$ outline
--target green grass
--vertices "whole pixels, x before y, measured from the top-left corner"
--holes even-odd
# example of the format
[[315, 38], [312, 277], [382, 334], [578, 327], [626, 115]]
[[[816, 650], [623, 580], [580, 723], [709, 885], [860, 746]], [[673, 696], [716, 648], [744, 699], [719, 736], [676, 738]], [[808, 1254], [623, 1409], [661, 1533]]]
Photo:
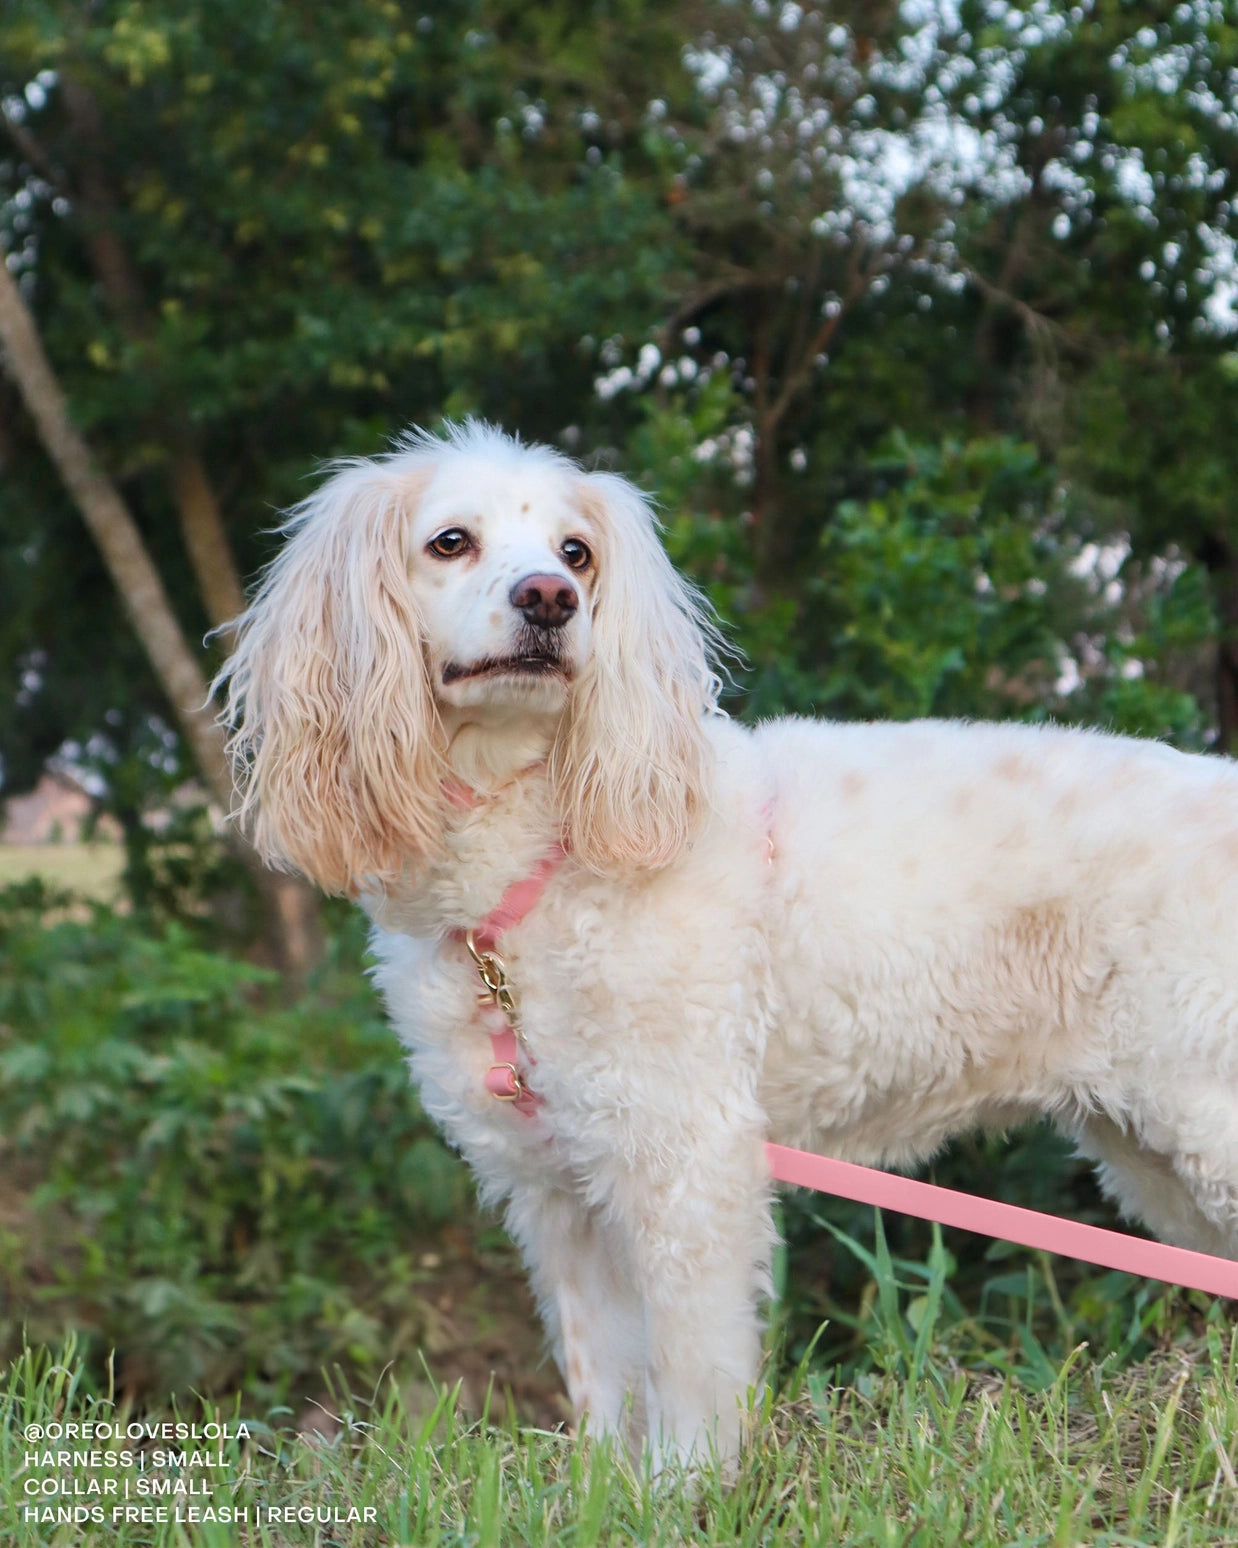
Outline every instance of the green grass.
[[[385, 1378], [370, 1397], [347, 1396], [323, 1407], [324, 1435], [282, 1429], [288, 1413], [253, 1414], [239, 1403], [183, 1405], [177, 1416], [185, 1422], [249, 1424], [250, 1438], [196, 1444], [222, 1456], [180, 1473], [213, 1494], [139, 1496], [139, 1480], [177, 1479], [177, 1469], [157, 1465], [154, 1442], [131, 1442], [133, 1463], [49, 1466], [40, 1453], [72, 1442], [24, 1439], [26, 1426], [91, 1420], [127, 1424], [135, 1414], [105, 1393], [92, 1397], [76, 1362], [29, 1351], [12, 1366], [0, 1406], [0, 1541], [21, 1548], [57, 1544], [292, 1544], [525, 1545], [529, 1548], [583, 1548], [595, 1544], [832, 1545], [937, 1548], [947, 1545], [1200, 1545], [1237, 1541], [1238, 1343], [1211, 1330], [1208, 1339], [1116, 1375], [1077, 1350], [1046, 1390], [1031, 1393], [1011, 1379], [975, 1379], [947, 1361], [928, 1361], [919, 1377], [885, 1376], [842, 1388], [801, 1372], [778, 1400], [767, 1399], [757, 1416], [756, 1435], [734, 1480], [723, 1482], [715, 1468], [655, 1481], [604, 1445], [464, 1414], [455, 1394], [443, 1389], [430, 1412], [411, 1410], [395, 1382]], [[55, 1523], [55, 1511], [99, 1507], [105, 1520]], [[205, 1511], [248, 1509], [248, 1521], [209, 1521]], [[271, 1507], [309, 1511], [310, 1520], [271, 1520]], [[111, 1495], [82, 1493], [92, 1479], [116, 1486]], [[52, 1520], [27, 1519], [26, 1510], [52, 1511]]]

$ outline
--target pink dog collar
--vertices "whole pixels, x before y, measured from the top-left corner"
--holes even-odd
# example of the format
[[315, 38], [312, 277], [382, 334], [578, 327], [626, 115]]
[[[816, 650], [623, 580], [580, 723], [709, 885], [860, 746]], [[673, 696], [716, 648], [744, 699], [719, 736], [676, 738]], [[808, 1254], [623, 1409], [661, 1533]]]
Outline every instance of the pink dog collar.
[[540, 900], [547, 884], [563, 862], [567, 851], [560, 842], [551, 847], [528, 876], [514, 883], [506, 890], [497, 906], [471, 933], [474, 943], [480, 951], [493, 953], [501, 936], [508, 930], [522, 922]]

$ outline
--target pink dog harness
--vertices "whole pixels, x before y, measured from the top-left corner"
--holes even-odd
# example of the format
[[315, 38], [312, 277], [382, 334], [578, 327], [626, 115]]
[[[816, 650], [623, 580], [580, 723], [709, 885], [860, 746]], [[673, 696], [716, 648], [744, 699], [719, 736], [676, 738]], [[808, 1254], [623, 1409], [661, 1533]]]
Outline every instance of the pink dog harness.
[[533, 1062], [523, 1045], [515, 996], [496, 946], [505, 931], [520, 923], [538, 902], [548, 882], [562, 864], [566, 852], [561, 842], [550, 849], [530, 875], [509, 887], [495, 909], [474, 929], [453, 934], [463, 942], [475, 966], [482, 986], [478, 993], [479, 1007], [492, 1021], [489, 1031], [494, 1059], [485, 1075], [485, 1088], [494, 1098], [510, 1102], [523, 1117], [533, 1117], [542, 1102], [521, 1076], [521, 1061]]
[[[773, 1179], [1045, 1251], [1229, 1298], [1238, 1298], [1238, 1261], [1183, 1249], [949, 1189], [770, 1142], [764, 1147]], [[514, 995], [496, 948], [503, 933], [522, 921], [536, 905], [566, 855], [562, 844], [555, 844], [530, 875], [509, 887], [495, 909], [473, 930], [454, 933], [470, 953], [482, 985], [478, 998], [485, 1014], [502, 1016], [503, 1025], [489, 1029], [494, 1059], [485, 1076], [486, 1090], [497, 1099], [510, 1102], [523, 1117], [534, 1118], [541, 1103], [521, 1074], [521, 1064], [533, 1062], [523, 1046]], [[453, 804], [471, 804], [471, 799], [448, 792]], [[769, 861], [775, 857], [772, 836], [767, 836]]]

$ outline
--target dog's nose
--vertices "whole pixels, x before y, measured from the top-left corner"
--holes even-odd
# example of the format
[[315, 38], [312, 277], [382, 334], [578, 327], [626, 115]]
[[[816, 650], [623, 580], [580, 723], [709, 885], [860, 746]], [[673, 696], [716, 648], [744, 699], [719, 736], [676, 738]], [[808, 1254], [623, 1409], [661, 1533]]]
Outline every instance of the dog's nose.
[[561, 628], [569, 622], [579, 606], [579, 598], [573, 586], [562, 577], [545, 574], [534, 574], [522, 578], [513, 586], [509, 595], [512, 606], [522, 613], [527, 623], [541, 629]]

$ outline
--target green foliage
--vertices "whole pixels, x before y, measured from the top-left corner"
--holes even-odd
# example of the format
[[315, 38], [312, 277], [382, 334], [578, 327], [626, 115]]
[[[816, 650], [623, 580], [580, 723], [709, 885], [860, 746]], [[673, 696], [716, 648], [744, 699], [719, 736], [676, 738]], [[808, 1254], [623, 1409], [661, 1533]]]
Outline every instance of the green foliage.
[[[444, 1223], [471, 1218], [471, 1184], [422, 1117], [393, 1037], [373, 999], [359, 988], [357, 926], [346, 927], [320, 980], [295, 1008], [276, 1008], [268, 1001], [269, 973], [202, 946], [179, 924], [152, 935], [141, 923], [29, 882], [0, 894], [0, 1150], [11, 1192], [0, 1232], [0, 1348], [14, 1354], [22, 1338], [52, 1343], [69, 1329], [85, 1339], [97, 1378], [110, 1351], [126, 1389], [145, 1396], [240, 1387], [263, 1403], [317, 1388], [320, 1367], [337, 1362], [362, 1375], [414, 1355], [437, 1335], [429, 1272]], [[1084, 1338], [1122, 1363], [1143, 1357], [1201, 1313], [1194, 1302], [1132, 1280], [957, 1234], [948, 1255], [927, 1225], [892, 1216], [870, 1250], [871, 1211], [794, 1193], [785, 1200], [776, 1336], [793, 1366], [815, 1345], [814, 1366], [860, 1379], [877, 1368], [909, 1375], [923, 1366], [928, 1335], [963, 1365], [1007, 1373], [1030, 1387]], [[1002, 1141], [964, 1140], [935, 1165], [939, 1180], [1052, 1211], [1112, 1223], [1085, 1166], [1044, 1129]]]
[[[55, 1340], [70, 1326], [87, 1337], [96, 1360], [117, 1349], [124, 1381], [136, 1391], [210, 1389], [241, 1382], [272, 1397], [308, 1380], [327, 1361], [371, 1370], [416, 1344], [424, 1329], [416, 1240], [465, 1208], [468, 1180], [423, 1119], [395, 1044], [371, 997], [358, 987], [356, 944], [330, 966], [312, 997], [291, 1010], [272, 1008], [265, 993], [271, 974], [197, 946], [181, 926], [150, 936], [103, 908], [80, 920], [79, 908], [31, 883], [0, 897], [0, 1130], [10, 1191], [3, 1226], [1, 1343], [11, 1354], [22, 1339]], [[43, 915], [57, 907], [71, 915], [46, 927]]]
[[[217, 486], [243, 571], [270, 555], [270, 511], [293, 502], [324, 455], [374, 451], [403, 424], [472, 411], [649, 476], [672, 518], [671, 544], [735, 623], [752, 663], [750, 712], [1054, 714], [1202, 742], [1230, 715], [1204, 670], [1126, 675], [1129, 634], [1067, 579], [1072, 546], [1127, 532], [1136, 562], [1200, 561], [1211, 593], [1195, 655], [1212, 651], [1238, 615], [1227, 254], [1232, 252], [1235, 128], [1229, 107], [1238, 31], [1222, 7], [1178, 7], [1153, 17], [1113, 0], [1086, 9], [965, 6], [958, 16], [908, 8], [592, 0], [586, 5], [459, 0], [424, 13], [387, 0], [352, 0], [311, 14], [296, 6], [145, 0], [83, 8], [69, 0], [15, 0], [0, 21], [0, 93], [19, 115], [0, 169], [0, 221], [79, 419], [133, 506], [190, 634], [206, 625], [168, 501], [166, 464], [180, 434], [191, 433]], [[0, 493], [0, 584], [20, 601], [0, 624], [0, 669], [28, 686], [0, 699], [10, 785], [25, 785], [64, 737], [101, 733], [126, 759], [161, 704], [88, 547], [19, 415]], [[655, 339], [667, 364], [629, 391], [598, 395], [594, 377]], [[1101, 658], [1073, 703], [1054, 700], [1058, 660], [1084, 632]], [[747, 468], [701, 451], [725, 432], [749, 436]], [[910, 162], [897, 188], [879, 149], [901, 134]], [[108, 278], [104, 236], [128, 258], [129, 290]], [[705, 385], [694, 395], [666, 389], [679, 367]]]
[[1052, 698], [1060, 634], [1054, 627], [1069, 600], [1060, 537], [1053, 529], [1051, 476], [1032, 448], [996, 437], [962, 446], [914, 447], [895, 441], [871, 469], [879, 491], [866, 501], [843, 501], [821, 538], [821, 570], [805, 583], [804, 625], [817, 641], [823, 672], [814, 696], [822, 708], [842, 717], [997, 716]]
[[725, 375], [713, 375], [699, 388], [646, 401], [632, 452], [643, 482], [668, 492], [667, 550], [702, 586], [727, 625], [749, 668], [739, 678], [738, 709], [751, 718], [790, 711], [841, 718], [1054, 718], [1158, 737], [1192, 749], [1203, 746], [1208, 728], [1207, 689], [1196, 666], [1217, 628], [1205, 576], [1200, 566], [1114, 557], [1112, 571], [1100, 574], [1101, 551], [1069, 505], [1066, 488], [1034, 446], [997, 434], [966, 441], [916, 442], [896, 431], [849, 475], [855, 493], [818, 512], [816, 542], [774, 587], [757, 575], [757, 556], [739, 505], [747, 491], [726, 477], [725, 457], [742, 422], [742, 405]]
[[[1115, 1371], [1147, 1358], [1157, 1349], [1195, 1335], [1205, 1324], [1224, 1330], [1230, 1323], [1223, 1303], [1198, 1292], [1182, 1291], [962, 1233], [950, 1233], [958, 1252], [945, 1249], [940, 1226], [911, 1223], [816, 1198], [796, 1197], [787, 1206], [790, 1244], [788, 1295], [781, 1322], [787, 1353], [807, 1369], [831, 1371], [867, 1390], [879, 1371], [918, 1385], [944, 1353], [964, 1369], [996, 1371], [1031, 1391], [1044, 1388], [1081, 1344], [1103, 1353]], [[1098, 1217], [1117, 1227], [1111, 1212], [1075, 1202], [1090, 1193], [1085, 1181], [1059, 1160], [1057, 1193], [1048, 1163], [1059, 1148], [1040, 1139], [1035, 1192], [1045, 1194], [1040, 1206], [1052, 1212]], [[995, 1154], [984, 1184], [985, 1192], [1011, 1196], [1020, 1145]], [[976, 1171], [963, 1167], [958, 1152], [936, 1171], [964, 1191], [976, 1191]], [[823, 1272], [829, 1275], [828, 1300], [812, 1306], [811, 1285], [821, 1283]], [[796, 1270], [804, 1274], [804, 1289], [795, 1290]], [[837, 1244], [838, 1252], [825, 1247], [823, 1232]]]

